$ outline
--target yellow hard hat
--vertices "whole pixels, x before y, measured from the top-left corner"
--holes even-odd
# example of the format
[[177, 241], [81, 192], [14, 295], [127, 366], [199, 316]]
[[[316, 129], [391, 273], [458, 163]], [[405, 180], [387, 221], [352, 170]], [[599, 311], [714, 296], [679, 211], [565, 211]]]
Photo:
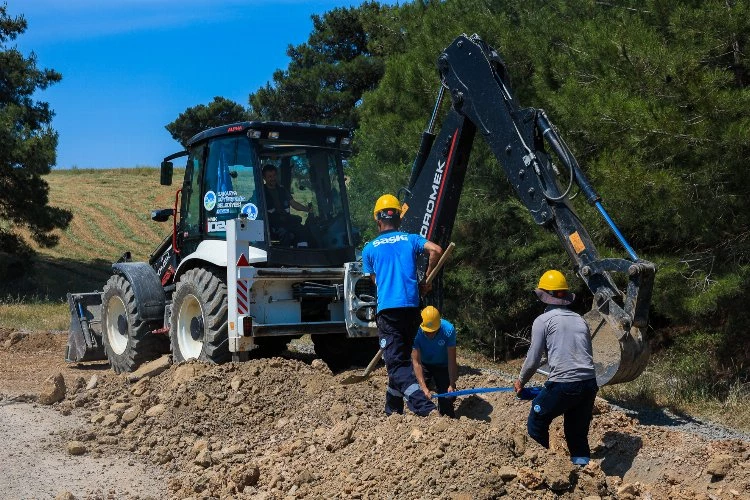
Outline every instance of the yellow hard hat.
[[421, 314], [422, 320], [421, 327], [423, 331], [430, 333], [437, 331], [441, 325], [441, 316], [439, 311], [435, 307], [431, 306], [428, 306], [422, 310]]
[[560, 272], [556, 270], [547, 270], [542, 276], [539, 281], [537, 288], [549, 291], [553, 291], [568, 290], [569, 288], [565, 276]]
[[401, 205], [398, 199], [394, 196], [390, 194], [385, 194], [378, 198], [374, 207], [373, 213], [375, 220], [378, 220], [378, 213], [384, 210], [392, 209], [396, 211], [399, 216], [401, 212]]

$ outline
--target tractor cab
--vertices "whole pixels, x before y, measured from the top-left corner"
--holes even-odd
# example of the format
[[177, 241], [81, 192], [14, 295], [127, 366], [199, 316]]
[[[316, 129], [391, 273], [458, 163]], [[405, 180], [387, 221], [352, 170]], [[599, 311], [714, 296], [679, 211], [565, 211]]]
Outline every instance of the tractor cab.
[[199, 134], [189, 141], [185, 152], [166, 158], [162, 165], [162, 184], [171, 185], [172, 158], [187, 156], [183, 186], [179, 193], [179, 215], [176, 219], [173, 245], [182, 257], [192, 254], [205, 240], [222, 240], [226, 238], [226, 222], [240, 217], [264, 222], [264, 239], [251, 245], [265, 252], [267, 266], [338, 267], [354, 260], [357, 231], [351, 227], [342, 159], [350, 152], [350, 130], [335, 127], [281, 122], [244, 122], [210, 129]]

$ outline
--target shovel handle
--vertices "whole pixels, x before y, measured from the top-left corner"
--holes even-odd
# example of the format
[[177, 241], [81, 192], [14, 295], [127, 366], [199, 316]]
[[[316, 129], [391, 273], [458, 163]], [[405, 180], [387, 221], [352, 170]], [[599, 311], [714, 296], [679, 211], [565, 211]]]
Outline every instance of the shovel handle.
[[430, 284], [434, 280], [438, 273], [445, 263], [448, 257], [456, 246], [454, 242], [451, 242], [442, 254], [438, 262], [435, 266], [431, 271], [429, 276], [426, 278], [425, 283]]
[[364, 377], [368, 376], [380, 360], [382, 356], [384, 350], [380, 349], [378, 351], [370, 362], [367, 366], [362, 374], [363, 378]]

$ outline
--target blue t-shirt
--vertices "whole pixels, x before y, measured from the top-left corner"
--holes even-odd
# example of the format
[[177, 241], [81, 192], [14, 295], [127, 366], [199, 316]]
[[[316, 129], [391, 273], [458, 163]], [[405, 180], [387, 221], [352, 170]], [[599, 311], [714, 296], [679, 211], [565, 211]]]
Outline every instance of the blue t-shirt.
[[419, 306], [419, 293], [416, 264], [418, 255], [422, 253], [427, 240], [419, 235], [392, 230], [383, 232], [365, 246], [362, 253], [363, 271], [367, 274], [375, 274], [376, 283], [378, 291], [378, 312], [387, 309]]
[[420, 351], [420, 359], [423, 364], [446, 366], [448, 363], [448, 356], [447, 347], [456, 347], [456, 335], [454, 326], [445, 319], [441, 319], [441, 324], [439, 329], [435, 332], [433, 337], [430, 339], [420, 327], [414, 341], [413, 348]]

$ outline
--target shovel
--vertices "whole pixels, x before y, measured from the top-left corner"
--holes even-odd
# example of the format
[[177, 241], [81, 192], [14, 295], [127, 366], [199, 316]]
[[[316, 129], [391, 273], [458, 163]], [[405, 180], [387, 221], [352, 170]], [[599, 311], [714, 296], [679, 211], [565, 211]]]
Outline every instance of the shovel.
[[[356, 374], [349, 376], [340, 383], [344, 384], [351, 384], [360, 382], [366, 380], [369, 376], [382, 357], [383, 352], [380, 348], [373, 358], [362, 373], [358, 375]], [[426, 284], [430, 284], [434, 279], [447, 260], [447, 258], [452, 252], [455, 247], [455, 243], [451, 242], [441, 256], [438, 262], [425, 281]]]

